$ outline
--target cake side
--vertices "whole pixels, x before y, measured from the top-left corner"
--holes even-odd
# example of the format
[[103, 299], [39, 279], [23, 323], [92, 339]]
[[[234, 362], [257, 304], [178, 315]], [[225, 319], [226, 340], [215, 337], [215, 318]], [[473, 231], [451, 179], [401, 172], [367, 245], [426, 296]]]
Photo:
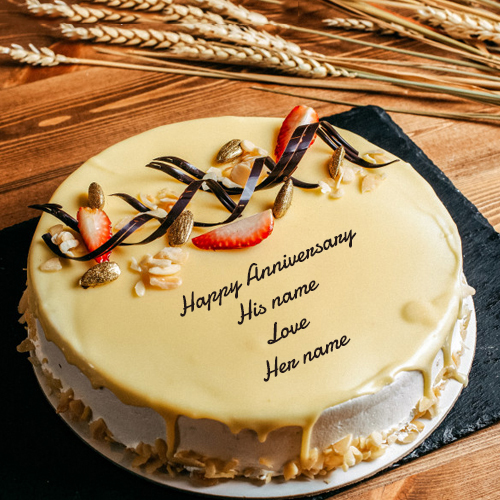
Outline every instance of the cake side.
[[[47, 336], [61, 348], [69, 362], [74, 364], [97, 386], [106, 386], [126, 404], [152, 408], [167, 421], [169, 447], [175, 442], [174, 424], [180, 414], [192, 419], [209, 419], [224, 423], [234, 433], [246, 428], [254, 431], [262, 442], [271, 431], [292, 426], [302, 428], [301, 457], [306, 460], [311, 449], [312, 428], [324, 410], [365, 395], [374, 394], [394, 381], [398, 373], [417, 371], [423, 375], [425, 397], [433, 395], [431, 370], [436, 356], [450, 341], [462, 301], [460, 241], [454, 223], [429, 186], [403, 161], [384, 168], [384, 177], [375, 189], [362, 193], [361, 178], [343, 186], [345, 196], [335, 200], [321, 192], [295, 189], [291, 212], [277, 222], [270, 239], [251, 249], [207, 253], [188, 244], [190, 257], [182, 269], [182, 287], [167, 292], [150, 289], [141, 299], [133, 292], [138, 277], [132, 272], [124, 272], [116, 284], [84, 291], [76, 283], [89, 264], [64, 261], [62, 273], [44, 273], [39, 267], [52, 256], [38, 237], [54, 223], [44, 214], [30, 252], [29, 273], [30, 303]], [[281, 120], [222, 118], [177, 124], [153, 130], [113, 147], [87, 162], [58, 189], [53, 198], [69, 212], [76, 212], [89, 182], [98, 181], [108, 195], [113, 192], [154, 193], [165, 187], [178, 194], [183, 190], [163, 173], [141, 169], [153, 157], [166, 154], [179, 155], [205, 171], [210, 166], [220, 145], [237, 136], [271, 151]], [[309, 183], [325, 178], [331, 151], [317, 139], [302, 161], [296, 176]], [[227, 216], [210, 193], [199, 193], [189, 206], [197, 218], [209, 221], [220, 220]], [[165, 243], [157, 241], [146, 246], [118, 247], [112, 257], [127, 271], [132, 259], [161, 250]], [[255, 193], [244, 216], [270, 209], [276, 189]], [[122, 200], [107, 197], [106, 211], [114, 222], [134, 213]], [[341, 132], [361, 153], [375, 149], [373, 145], [345, 131]], [[451, 348], [445, 348], [444, 365], [451, 366]], [[302, 405], [291, 405], [297, 394], [307, 395]], [[145, 228], [137, 233], [138, 239], [152, 230]]]

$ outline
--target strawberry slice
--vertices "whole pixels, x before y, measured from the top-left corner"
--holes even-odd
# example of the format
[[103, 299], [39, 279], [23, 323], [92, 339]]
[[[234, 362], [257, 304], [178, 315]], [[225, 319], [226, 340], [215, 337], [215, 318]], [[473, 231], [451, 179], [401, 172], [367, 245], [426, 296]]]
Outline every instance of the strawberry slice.
[[[91, 252], [106, 242], [112, 236], [111, 223], [108, 217], [104, 211], [98, 208], [81, 207], [77, 213], [78, 226], [80, 233], [89, 252]], [[109, 261], [110, 252], [109, 252], [100, 256], [95, 259], [98, 263]]]
[[[274, 153], [276, 162], [279, 160], [283, 153], [296, 128], [300, 126], [318, 122], [319, 118], [317, 113], [313, 108], [301, 105], [299, 105], [292, 109], [292, 110], [285, 119], [279, 132], [277, 142]], [[314, 138], [311, 144], [314, 142]]]
[[271, 234], [274, 224], [274, 219], [272, 214], [272, 210], [267, 210], [257, 214], [231, 223], [203, 234], [192, 239], [193, 244], [199, 248], [212, 250], [245, 248], [259, 244]]

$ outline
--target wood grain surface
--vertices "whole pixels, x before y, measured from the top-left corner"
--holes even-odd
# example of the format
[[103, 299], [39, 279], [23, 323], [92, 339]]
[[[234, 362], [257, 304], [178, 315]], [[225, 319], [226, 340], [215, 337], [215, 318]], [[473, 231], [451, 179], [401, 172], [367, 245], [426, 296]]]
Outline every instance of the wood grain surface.
[[[301, 93], [301, 99], [258, 91], [248, 82], [83, 66], [65, 66], [50, 68], [29, 68], [13, 62], [6, 56], [0, 56], [0, 229], [39, 215], [27, 205], [47, 202], [55, 188], [86, 159], [120, 140], [162, 124], [211, 116], [284, 116], [299, 101], [315, 107], [321, 116], [337, 113], [350, 108], [314, 100], [318, 97], [348, 100], [363, 105], [396, 106], [400, 108], [462, 112], [498, 112], [494, 107], [443, 96], [397, 90], [389, 94], [266, 86]], [[500, 498], [500, 423], [402, 467], [365, 482], [334, 497], [340, 499], [372, 500], [496, 499]], [[500, 225], [500, 125], [484, 122], [469, 122], [391, 113], [393, 119], [475, 205], [499, 232]], [[62, 40], [54, 30], [59, 21], [31, 17], [21, 3], [0, 0], [0, 45], [7, 46], [12, 43], [48, 46], [66, 55], [98, 57], [89, 46]], [[255, 1], [243, 2], [247, 8], [257, 10], [276, 21], [322, 29], [322, 18], [335, 15], [333, 9], [319, 0], [284, 1], [280, 4]], [[275, 32], [309, 49], [333, 55], [384, 58], [389, 57], [383, 51], [328, 39], [317, 35], [300, 34], [274, 28]], [[415, 49], [422, 48], [417, 42], [390, 37], [382, 40], [383, 44]], [[371, 35], [343, 32], [337, 33], [372, 41]], [[230, 71], [239, 72], [242, 68], [230, 67]]]

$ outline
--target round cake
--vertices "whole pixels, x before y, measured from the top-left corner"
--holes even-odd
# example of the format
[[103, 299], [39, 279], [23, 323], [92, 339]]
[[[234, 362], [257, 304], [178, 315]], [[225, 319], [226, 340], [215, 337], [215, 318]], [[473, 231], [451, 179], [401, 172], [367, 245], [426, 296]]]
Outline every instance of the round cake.
[[[323, 127], [311, 129], [322, 137], [304, 139], [303, 130], [297, 149], [288, 140], [283, 147], [284, 119], [222, 117], [184, 122], [160, 127], [123, 141], [87, 161], [58, 188], [40, 220], [29, 254], [27, 291], [21, 305], [30, 335], [23, 348], [33, 352], [36, 362], [59, 399], [58, 410], [87, 423], [94, 438], [122, 444], [134, 457], [134, 465], [166, 473], [183, 471], [207, 479], [246, 477], [268, 482], [272, 476], [313, 477], [380, 457], [391, 444], [413, 440], [422, 426], [419, 419], [434, 415], [441, 385], [450, 377], [459, 378], [459, 354], [470, 307], [464, 307], [464, 300], [471, 292], [463, 277], [460, 239], [454, 222], [428, 183], [408, 164], [348, 131]], [[117, 234], [124, 235], [108, 252], [101, 245]], [[84, 257], [93, 250], [97, 260]]]

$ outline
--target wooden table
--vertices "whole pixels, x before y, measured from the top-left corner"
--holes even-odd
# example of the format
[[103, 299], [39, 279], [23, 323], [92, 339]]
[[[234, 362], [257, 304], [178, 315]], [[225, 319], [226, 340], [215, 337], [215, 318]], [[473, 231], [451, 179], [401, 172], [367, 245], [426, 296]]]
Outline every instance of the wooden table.
[[[0, 208], [0, 229], [36, 216], [36, 212], [27, 208], [29, 204], [46, 202], [55, 188], [86, 159], [118, 141], [158, 125], [202, 117], [230, 115], [253, 116], [283, 116], [299, 101], [315, 107], [321, 117], [340, 112], [349, 108], [304, 98], [300, 99], [253, 90], [251, 83], [189, 76], [81, 66], [65, 66], [50, 68], [30, 68], [11, 62], [6, 56], [0, 56]], [[491, 499], [500, 497], [500, 423], [402, 467], [365, 482], [335, 497], [341, 499]], [[401, 114], [390, 114], [394, 120], [452, 180], [455, 184], [479, 209], [496, 229], [500, 231], [500, 126], [489, 123], [475, 123]], [[21, 6], [0, 0], [0, 45], [33, 43], [38, 46], [50, 46], [68, 55], [87, 54], [89, 49], [78, 43], [62, 42], [52, 30], [54, 23], [27, 15]], [[348, 100], [363, 104], [419, 109], [490, 112], [492, 107], [434, 95], [417, 94], [413, 97], [356, 92], [286, 88], [305, 95]], [[321, 19], [333, 12], [319, 0], [299, 3], [287, 1], [280, 5], [246, 1], [247, 8], [259, 10], [276, 21], [321, 29]], [[328, 53], [366, 57], [384, 57], [382, 51], [310, 35], [281, 31], [281, 35], [298, 43], [303, 47]], [[388, 38], [384, 43], [417, 48], [416, 42]], [[350, 34], [369, 40], [369, 35]]]

